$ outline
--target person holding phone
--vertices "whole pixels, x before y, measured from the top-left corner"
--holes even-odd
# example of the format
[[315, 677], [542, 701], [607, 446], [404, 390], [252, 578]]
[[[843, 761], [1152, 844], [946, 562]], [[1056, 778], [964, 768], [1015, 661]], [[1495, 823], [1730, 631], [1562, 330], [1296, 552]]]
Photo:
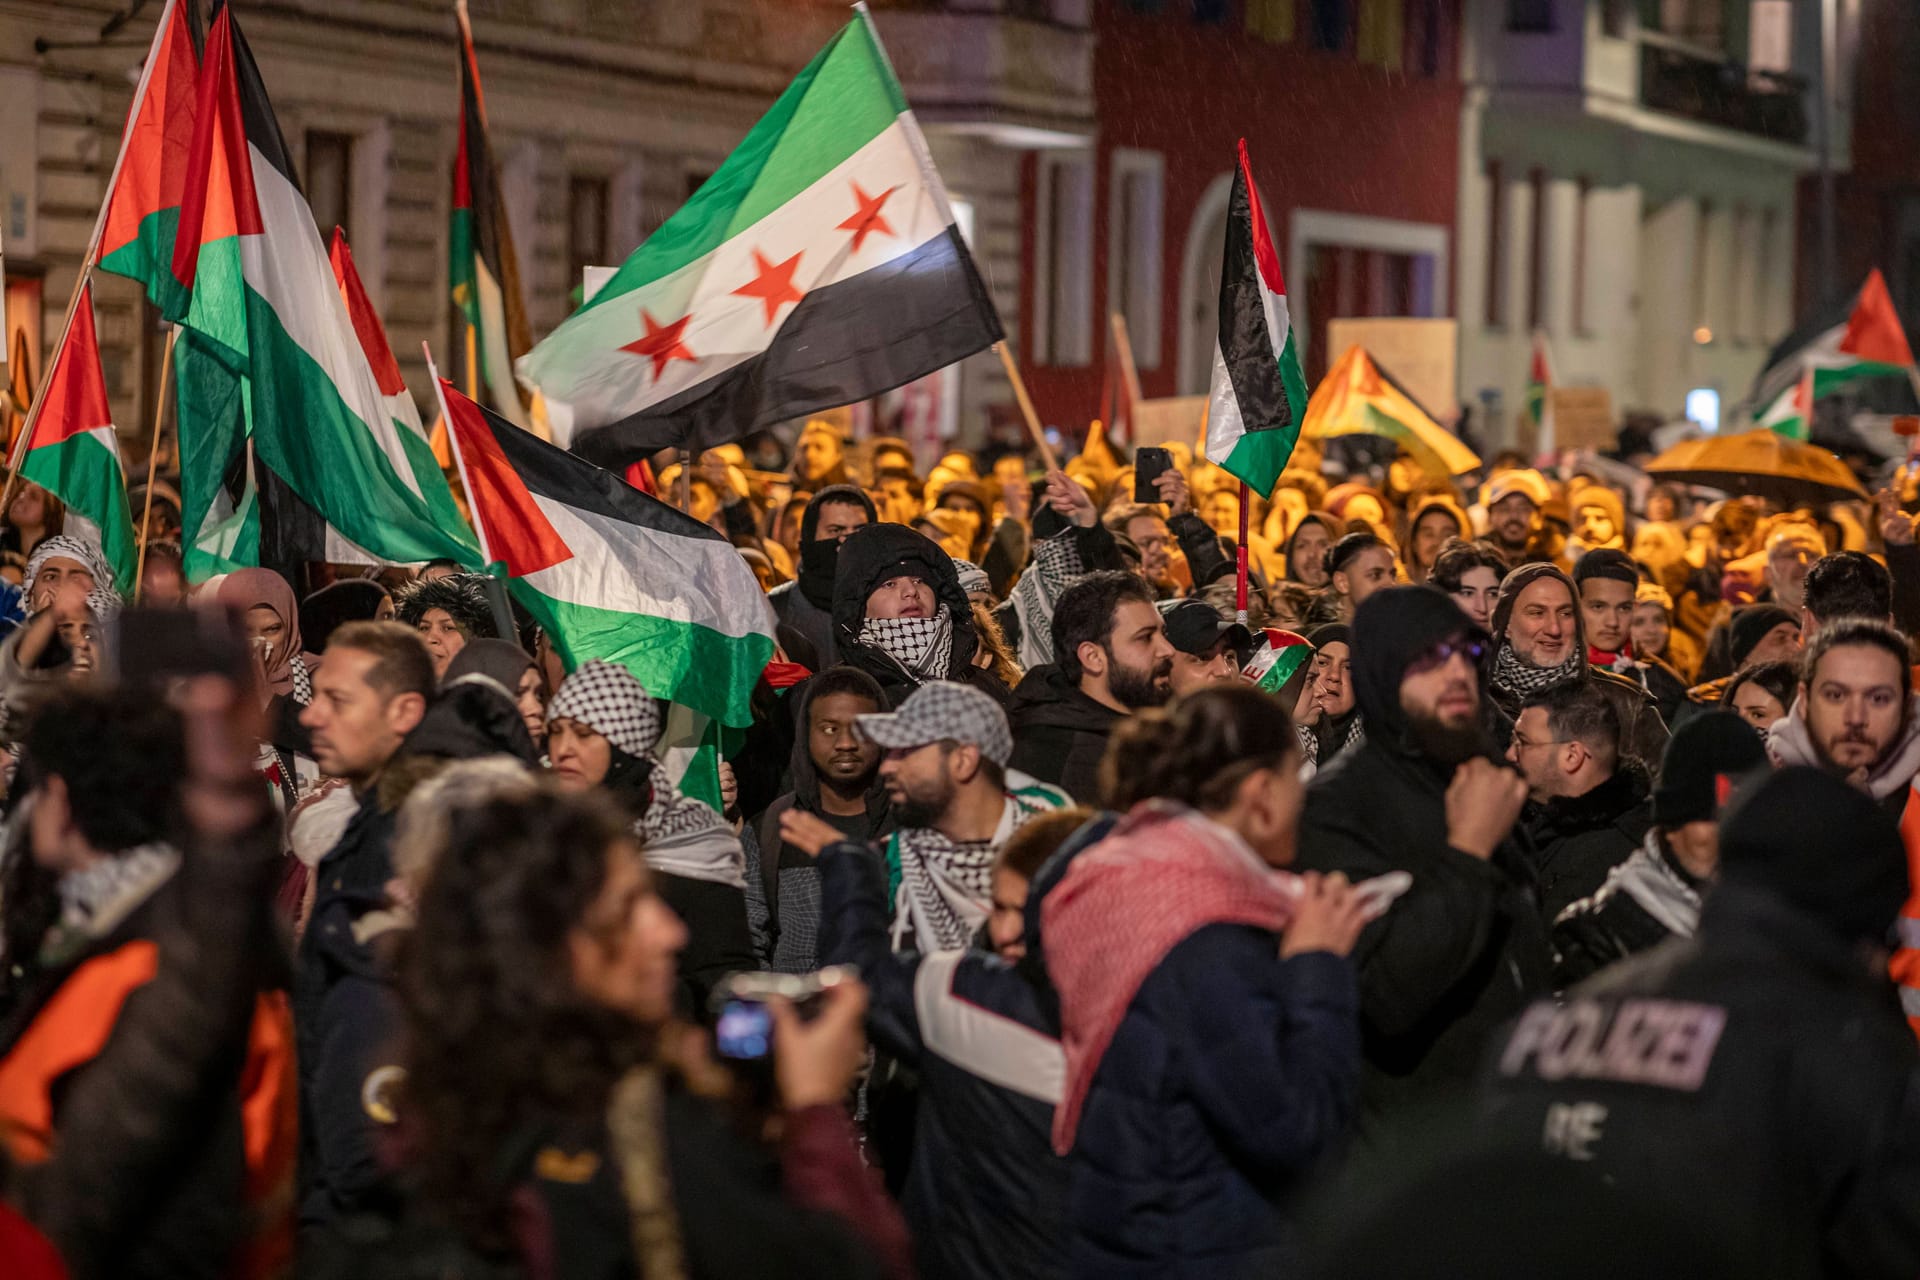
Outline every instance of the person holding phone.
[[1045, 959], [1059, 995], [1066, 1080], [1053, 1125], [1053, 1145], [1068, 1161], [1068, 1272], [1075, 1275], [1158, 1277], [1290, 1274], [1289, 1226], [1277, 1204], [1345, 1134], [1357, 1111], [1361, 1065], [1358, 985], [1347, 955], [1378, 903], [1357, 892], [1342, 875], [1292, 875], [1303, 793], [1299, 748], [1288, 711], [1274, 696], [1247, 685], [1221, 685], [1136, 715], [1117, 729], [1100, 771], [1107, 805], [1123, 814], [1106, 839], [1075, 855], [1040, 912]]

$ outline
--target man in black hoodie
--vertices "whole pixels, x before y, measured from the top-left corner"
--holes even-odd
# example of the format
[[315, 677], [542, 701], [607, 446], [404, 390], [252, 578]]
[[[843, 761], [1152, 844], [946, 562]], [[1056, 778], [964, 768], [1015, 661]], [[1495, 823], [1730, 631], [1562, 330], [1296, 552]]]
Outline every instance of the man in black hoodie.
[[1139, 576], [1117, 570], [1087, 575], [1058, 598], [1051, 623], [1055, 662], [1031, 668], [1014, 692], [1010, 718], [1015, 744], [1009, 766], [1042, 782], [1057, 784], [1083, 804], [1099, 799], [1098, 770], [1113, 724], [1135, 710], [1164, 703], [1170, 697], [1174, 652], [1150, 587]]
[[1469, 1087], [1493, 1030], [1549, 987], [1549, 948], [1524, 856], [1509, 835], [1527, 792], [1525, 780], [1492, 757], [1483, 704], [1487, 639], [1446, 595], [1429, 587], [1401, 587], [1379, 590], [1359, 608], [1353, 626], [1352, 678], [1365, 727], [1364, 740], [1322, 769], [1308, 789], [1300, 837], [1299, 870], [1340, 871], [1355, 883], [1397, 870], [1412, 874], [1411, 888], [1364, 932], [1352, 956], [1360, 971], [1365, 1062], [1361, 1129], [1376, 1144], [1411, 1110]]
[[808, 974], [819, 967], [817, 940], [820, 910], [820, 880], [813, 856], [783, 840], [780, 827], [782, 815], [792, 810], [817, 816], [848, 841], [867, 846], [892, 830], [886, 787], [879, 777], [880, 747], [856, 731], [855, 717], [887, 710], [884, 693], [868, 674], [848, 666], [826, 669], [794, 694], [797, 729], [790, 766], [793, 789], [776, 799], [751, 825], [754, 840], [742, 840], [747, 856], [747, 902], [749, 926], [770, 970]]
[[954, 561], [936, 543], [913, 530], [898, 525], [872, 524], [853, 531], [841, 545], [835, 574], [833, 625], [841, 663], [863, 670], [879, 684], [892, 710], [927, 680], [950, 680], [974, 686], [1005, 706], [1009, 692], [989, 670], [974, 664], [979, 642], [969, 600], [960, 585]]
[[869, 496], [854, 484], [836, 484], [822, 489], [809, 500], [802, 516], [797, 580], [775, 587], [768, 595], [779, 623], [798, 633], [813, 647], [812, 662], [820, 670], [838, 662], [838, 647], [832, 623], [832, 612], [835, 572], [840, 546], [853, 531], [875, 521], [875, 508]]

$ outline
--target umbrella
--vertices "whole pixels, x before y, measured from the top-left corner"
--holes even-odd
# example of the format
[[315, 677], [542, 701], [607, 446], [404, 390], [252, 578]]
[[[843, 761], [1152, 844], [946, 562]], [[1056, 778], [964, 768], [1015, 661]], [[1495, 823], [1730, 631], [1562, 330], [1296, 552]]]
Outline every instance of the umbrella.
[[1866, 500], [1869, 496], [1852, 473], [1831, 451], [1794, 441], [1763, 428], [1731, 435], [1707, 437], [1683, 442], [1668, 449], [1645, 467], [1648, 474], [1660, 479], [1766, 498], [1783, 507], [1849, 500]]

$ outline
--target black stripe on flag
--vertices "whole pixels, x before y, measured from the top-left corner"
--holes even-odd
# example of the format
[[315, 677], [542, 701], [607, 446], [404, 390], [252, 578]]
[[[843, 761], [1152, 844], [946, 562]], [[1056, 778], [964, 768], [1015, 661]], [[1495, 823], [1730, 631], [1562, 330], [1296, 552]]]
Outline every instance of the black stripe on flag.
[[562, 505], [615, 521], [679, 537], [724, 542], [728, 540], [710, 526], [626, 483], [621, 477], [577, 455], [565, 451], [514, 425], [486, 406], [475, 404], [500, 450], [532, 494]]
[[862, 400], [939, 370], [998, 341], [1004, 334], [993, 304], [957, 229], [948, 225], [943, 234], [884, 265], [810, 292], [792, 310], [766, 351], [634, 416], [576, 436], [573, 450], [608, 467], [623, 467], [664, 447], [712, 448], [788, 419]]
[[234, 54], [234, 75], [247, 142], [305, 198], [298, 176], [256, 63], [240, 26], [237, 15], [230, 17], [230, 28]]
[[1223, 258], [1217, 340], [1246, 432], [1287, 428], [1293, 425], [1293, 412], [1286, 395], [1279, 367], [1280, 352], [1274, 350], [1268, 328], [1253, 241], [1252, 211], [1244, 166], [1235, 166], [1231, 191]]

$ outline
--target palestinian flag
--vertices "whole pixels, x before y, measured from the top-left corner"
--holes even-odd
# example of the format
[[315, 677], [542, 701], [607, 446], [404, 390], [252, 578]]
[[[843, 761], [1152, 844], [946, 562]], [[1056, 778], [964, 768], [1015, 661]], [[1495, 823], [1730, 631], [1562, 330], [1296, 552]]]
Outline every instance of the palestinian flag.
[[545, 626], [569, 670], [596, 657], [628, 666], [654, 696], [666, 698], [734, 727], [750, 725], [749, 693], [774, 652], [772, 613], [750, 568], [732, 545], [713, 529], [628, 485], [623, 479], [514, 426], [438, 379], [442, 406], [487, 562], [504, 566], [513, 595]]
[[1261, 498], [1270, 496], [1298, 440], [1308, 398], [1290, 324], [1284, 281], [1250, 169], [1246, 145], [1242, 138], [1230, 196], [1221, 279], [1218, 336], [1214, 358], [1205, 442], [1206, 457], [1243, 481]]
[[1456, 437], [1439, 425], [1409, 393], [1357, 343], [1336, 360], [1315, 390], [1304, 417], [1303, 433], [1307, 439], [1321, 440], [1350, 435], [1374, 435], [1392, 440], [1430, 477], [1443, 480], [1478, 469], [1482, 461]]
[[1853, 298], [1815, 318], [1777, 345], [1769, 354], [1766, 367], [1756, 381], [1751, 402], [1771, 405], [1796, 384], [1807, 367], [1815, 370], [1815, 395], [1823, 395], [1863, 378], [1908, 376], [1916, 361], [1881, 272], [1876, 267]]
[[1553, 377], [1547, 336], [1544, 330], [1536, 329], [1533, 334], [1528, 380], [1526, 390], [1526, 412], [1535, 429], [1536, 452], [1550, 452], [1554, 447], [1554, 436], [1551, 415], [1550, 393], [1553, 385]]
[[1799, 379], [1762, 412], [1756, 420], [1756, 425], [1764, 426], [1778, 434], [1794, 440], [1805, 441], [1809, 439], [1813, 417], [1816, 374], [1814, 369], [1808, 367]]
[[166, 0], [133, 97], [121, 150], [101, 213], [96, 262], [101, 269], [141, 281], [151, 302], [163, 309], [177, 305], [184, 291], [171, 272], [177, 227], [194, 131], [198, 69], [185, 6], [180, 0]]
[[473, 338], [468, 350], [479, 367], [467, 370], [469, 393], [485, 396], [492, 406], [523, 427], [528, 425], [527, 411], [514, 380], [513, 363], [533, 346], [524, 310], [516, 257], [490, 141], [470, 27], [464, 4], [458, 7], [461, 46], [460, 67], [461, 106], [452, 190], [449, 278], [453, 304]]
[[67, 530], [100, 547], [114, 575], [114, 586], [124, 595], [132, 595], [136, 576], [137, 551], [120, 451], [110, 409], [97, 340], [90, 283], [84, 283], [72, 319], [33, 411], [31, 435], [19, 467], [20, 476], [48, 490], [67, 507]]
[[[209, 512], [210, 476], [227, 476], [244, 437], [251, 441], [262, 509], [262, 561], [279, 567], [293, 560], [326, 558], [327, 526], [375, 559], [404, 563], [444, 557], [475, 564], [478, 556], [424, 440], [396, 419], [335, 278], [251, 54], [229, 7], [221, 8], [208, 35], [190, 166], [172, 270], [192, 292], [179, 319], [196, 338], [181, 376], [183, 487], [202, 498], [186, 516], [197, 531]], [[190, 455], [202, 470], [190, 480], [185, 473]], [[187, 440], [188, 429], [208, 433], [196, 446]]]
[[856, 16], [811, 62], [694, 197], [633, 253], [601, 289], [518, 364], [520, 376], [543, 394], [555, 440], [615, 468], [666, 445], [709, 448], [787, 419], [865, 399], [953, 363], [1002, 337], [997, 315], [959, 232], [919, 127], [866, 19]]

